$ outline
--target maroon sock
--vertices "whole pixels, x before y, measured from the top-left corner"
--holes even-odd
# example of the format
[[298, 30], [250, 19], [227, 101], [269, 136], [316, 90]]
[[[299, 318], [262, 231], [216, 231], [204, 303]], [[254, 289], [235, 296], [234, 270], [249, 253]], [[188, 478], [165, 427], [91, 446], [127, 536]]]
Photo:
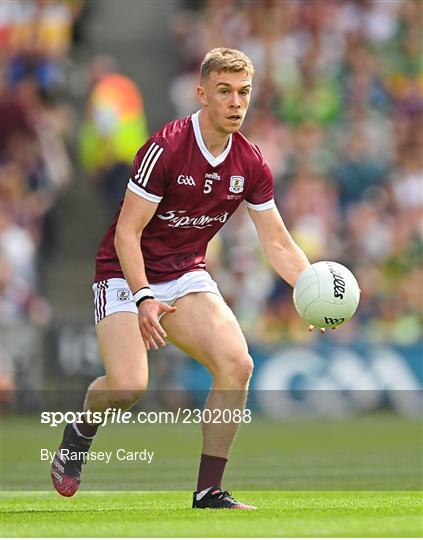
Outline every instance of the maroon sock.
[[221, 484], [227, 460], [226, 458], [201, 454], [201, 458], [198, 478], [197, 487], [197, 492], [213, 486], [217, 486], [221, 487]]
[[96, 435], [99, 425], [100, 424], [90, 424], [86, 421], [86, 417], [84, 414], [80, 422], [75, 422], [75, 424], [78, 430], [82, 436], [90, 438], [94, 437]]

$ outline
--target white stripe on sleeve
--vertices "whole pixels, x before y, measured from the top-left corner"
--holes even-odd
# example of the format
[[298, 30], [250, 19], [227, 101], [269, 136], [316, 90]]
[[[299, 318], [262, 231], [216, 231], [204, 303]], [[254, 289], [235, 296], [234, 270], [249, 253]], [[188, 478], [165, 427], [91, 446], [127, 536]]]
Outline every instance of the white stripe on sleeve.
[[142, 184], [143, 187], [145, 187], [148, 181], [152, 171], [161, 154], [163, 153], [164, 149], [159, 147], [160, 149], [155, 155], [147, 172], [145, 176], [144, 175], [144, 180]]
[[153, 143], [149, 150], [144, 157], [140, 167], [140, 177], [138, 183], [144, 186], [146, 185], [145, 178], [145, 174], [147, 170], [152, 170], [151, 167], [149, 169], [150, 164], [153, 163], [155, 164], [158, 158], [156, 160], [156, 156], [161, 154], [163, 151], [163, 149], [155, 143]]
[[157, 145], [154, 143], [153, 143], [148, 150], [144, 156], [136, 175], [135, 176], [135, 180], [138, 180], [139, 176], [140, 178], [141, 171], [143, 167], [148, 160], [150, 155], [156, 147]]
[[133, 182], [130, 180], [128, 183], [127, 188], [134, 193], [152, 202], [156, 203], [160, 203], [162, 199], [162, 197], [149, 193], [142, 188], [138, 186]]
[[262, 211], [270, 209], [276, 206], [274, 199], [272, 197], [272, 199], [264, 203], [258, 204], [253, 204], [246, 201], [246, 204], [248, 208], [256, 211]]

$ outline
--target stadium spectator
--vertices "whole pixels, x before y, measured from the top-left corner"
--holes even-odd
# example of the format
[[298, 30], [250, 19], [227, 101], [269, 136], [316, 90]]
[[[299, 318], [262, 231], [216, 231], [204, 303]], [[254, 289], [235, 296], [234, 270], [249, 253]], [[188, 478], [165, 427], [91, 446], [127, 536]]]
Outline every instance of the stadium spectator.
[[83, 10], [84, 0], [68, 1], [46, 0], [5, 0], [2, 4], [2, 17], [0, 34], [2, 46], [2, 54], [7, 60], [7, 80], [12, 87], [30, 72], [34, 75], [39, 87], [46, 91], [54, 92], [63, 87], [66, 58], [72, 43], [73, 26]]
[[98, 183], [102, 192], [111, 216], [113, 215], [124, 193], [126, 184], [130, 174], [130, 167], [134, 155], [147, 138], [147, 127], [143, 99], [136, 85], [131, 79], [116, 72], [113, 68], [113, 59], [106, 57], [94, 58], [91, 67], [92, 88], [87, 101], [84, 123], [81, 128], [79, 138], [81, 163], [88, 176]]

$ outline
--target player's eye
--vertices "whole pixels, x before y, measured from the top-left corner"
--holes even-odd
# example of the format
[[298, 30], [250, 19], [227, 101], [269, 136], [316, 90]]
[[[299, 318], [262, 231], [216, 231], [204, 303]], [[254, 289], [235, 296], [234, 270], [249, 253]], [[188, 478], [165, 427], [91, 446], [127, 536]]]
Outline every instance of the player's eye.
[[220, 90], [220, 93], [224, 95], [227, 95], [228, 94], [228, 90], [227, 89], [224, 89]]

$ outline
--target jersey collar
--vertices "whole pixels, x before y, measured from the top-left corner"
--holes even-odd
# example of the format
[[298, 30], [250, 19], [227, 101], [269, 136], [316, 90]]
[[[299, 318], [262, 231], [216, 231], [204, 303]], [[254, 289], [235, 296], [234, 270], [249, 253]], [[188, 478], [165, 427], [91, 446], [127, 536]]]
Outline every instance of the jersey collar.
[[231, 148], [232, 142], [232, 133], [229, 137], [229, 140], [226, 148], [220, 155], [216, 157], [211, 154], [208, 150], [205, 144], [201, 134], [199, 123], [199, 116], [200, 110], [191, 115], [192, 122], [195, 138], [198, 146], [201, 152], [205, 158], [211, 166], [215, 167], [221, 164], [226, 158]]

